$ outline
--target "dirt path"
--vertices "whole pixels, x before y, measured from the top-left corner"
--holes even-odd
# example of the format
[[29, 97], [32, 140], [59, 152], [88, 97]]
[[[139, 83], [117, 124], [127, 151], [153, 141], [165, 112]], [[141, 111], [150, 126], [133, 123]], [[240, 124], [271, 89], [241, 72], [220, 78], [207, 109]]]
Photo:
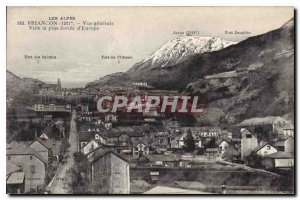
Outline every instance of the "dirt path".
[[74, 161], [73, 157], [73, 153], [77, 151], [77, 140], [78, 142], [77, 133], [76, 123], [75, 121], [76, 117], [76, 113], [74, 110], [72, 113], [72, 117], [70, 125], [70, 135], [69, 140], [70, 146], [67, 153], [66, 154], [68, 158], [66, 163], [63, 166], [61, 163], [56, 174], [50, 187], [50, 193], [53, 194], [68, 194], [67, 188], [64, 185], [64, 178], [65, 180], [67, 170], [73, 167]]

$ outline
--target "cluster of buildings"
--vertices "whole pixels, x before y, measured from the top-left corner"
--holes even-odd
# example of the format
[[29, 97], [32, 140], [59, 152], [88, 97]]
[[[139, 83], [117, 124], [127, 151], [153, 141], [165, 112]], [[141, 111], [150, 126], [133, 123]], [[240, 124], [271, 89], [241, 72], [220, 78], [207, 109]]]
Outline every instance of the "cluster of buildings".
[[[183, 127], [174, 119], [164, 120], [162, 130], [151, 124], [146, 124], [138, 126], [119, 126], [116, 124], [109, 128], [105, 127], [105, 121], [109, 119], [105, 117], [97, 120], [92, 120], [79, 126], [79, 139], [78, 148], [89, 160], [100, 151], [99, 155], [108, 155], [119, 162], [118, 166], [123, 166], [115, 171], [113, 177], [118, 178], [120, 173], [124, 178], [129, 175], [128, 167], [161, 168], [197, 168], [198, 166], [194, 159], [220, 159], [244, 164], [255, 168], [261, 168], [273, 171], [284, 170], [292, 170], [294, 165], [294, 128], [292, 123], [278, 116], [272, 117], [253, 118], [245, 120], [234, 127], [238, 132], [225, 130], [219, 127]], [[102, 165], [108, 158], [102, 159], [106, 160], [95, 164], [95, 158], [92, 162], [91, 179], [95, 180], [102, 177], [101, 175]], [[186, 153], [184, 150], [189, 133], [192, 135], [195, 149], [192, 153]], [[124, 193], [129, 186], [125, 182], [122, 189]], [[153, 181], [158, 176], [154, 174], [151, 176]], [[109, 167], [110, 170], [114, 170], [114, 167]], [[97, 187], [98, 182], [92, 185]], [[105, 179], [100, 182], [106, 183]], [[106, 154], [109, 149], [110, 153]]]
[[[192, 134], [195, 145], [195, 150], [198, 151], [203, 150], [203, 152], [212, 157], [216, 157], [224, 151], [224, 143], [228, 144], [238, 140], [231, 137], [231, 133], [225, 130], [213, 127], [183, 127], [174, 132], [159, 130], [153, 126], [146, 124], [145, 125], [128, 127], [124, 126], [119, 126], [108, 130], [104, 127], [92, 125], [88, 128], [79, 130], [79, 141], [78, 148], [86, 155], [95, 149], [101, 146], [105, 146], [113, 148], [117, 150], [117, 152], [128, 157], [137, 158], [143, 155], [155, 154], [167, 156], [174, 154], [183, 153], [189, 131]], [[214, 155], [210, 154], [212, 150], [214, 150]]]
[[90, 174], [89, 179], [91, 187], [91, 193], [96, 194], [130, 194], [130, 172], [129, 165], [128, 161], [121, 156], [117, 152], [116, 154], [114, 149], [106, 148], [99, 148], [87, 155], [90, 167]]
[[[279, 152], [280, 157], [286, 155], [287, 159], [292, 160], [294, 149], [294, 127], [290, 122], [280, 117], [273, 117], [253, 118], [245, 120], [235, 127], [236, 132], [218, 127], [183, 127], [174, 119], [163, 120], [163, 126], [159, 128], [156, 124], [146, 123], [139, 125], [133, 125], [129, 126], [123, 125], [118, 125], [118, 117], [114, 114], [109, 113], [100, 117], [83, 115], [79, 117], [80, 121], [85, 120], [79, 131], [79, 144], [78, 148], [85, 154], [102, 144], [112, 146], [117, 149], [119, 153], [136, 157], [149, 154], [166, 154], [182, 152], [186, 143], [188, 134], [192, 134], [195, 148], [199, 155], [204, 155], [212, 157], [224, 157], [229, 156], [231, 161], [242, 160], [256, 152], [263, 157], [268, 156], [273, 153]], [[270, 168], [280, 167], [275, 165]], [[276, 157], [276, 153], [270, 157]], [[291, 167], [290, 164], [285, 167]]]
[[50, 126], [47, 126], [38, 136], [37, 133], [35, 139], [31, 141], [18, 141], [14, 140], [6, 145], [6, 185], [7, 193], [11, 194], [38, 193], [43, 193], [45, 190], [47, 185], [53, 177], [56, 171], [61, 156], [64, 154], [63, 149], [62, 139], [56, 139], [64, 137], [64, 125], [59, 121], [51, 125], [56, 126], [60, 133], [57, 137], [53, 137], [53, 133], [50, 131], [52, 130]]
[[38, 85], [38, 95], [47, 97], [48, 96], [62, 97], [70, 95], [76, 96], [77, 95], [81, 95], [82, 93], [81, 89], [79, 88], [63, 88], [61, 83], [61, 79], [60, 81], [59, 77], [56, 83], [42, 83]]
[[241, 127], [241, 158], [246, 160], [250, 157], [260, 156], [261, 160], [260, 162], [252, 163], [248, 162], [254, 166], [256, 165], [265, 167], [267, 169], [290, 169], [294, 167], [294, 127], [292, 123], [282, 118], [282, 117], [271, 116], [260, 118], [258, 117], [245, 120], [236, 126]]
[[[224, 160], [234, 163], [239, 163], [256, 168], [260, 168], [272, 171], [292, 171], [294, 166], [294, 127], [292, 123], [279, 116], [258, 117], [247, 119], [232, 127], [192, 126], [183, 125], [173, 116], [158, 112], [159, 106], [148, 112], [123, 112], [122, 108], [114, 113], [100, 113], [96, 111], [92, 112], [89, 104], [77, 104], [78, 109], [76, 121], [77, 125], [77, 151], [82, 153], [87, 158], [88, 166], [89, 191], [94, 194], [130, 194], [131, 169], [155, 169], [148, 174], [152, 181], [159, 181], [159, 172], [154, 170], [164, 168], [168, 170], [175, 168], [182, 170], [200, 169], [199, 161], [203, 162], [207, 161]], [[66, 138], [64, 125], [55, 121], [54, 124], [61, 133], [59, 139], [53, 139], [51, 135], [44, 131], [32, 141], [24, 143], [14, 141], [7, 145], [7, 153], [6, 158], [7, 162], [6, 179], [8, 193], [37, 193], [44, 190], [47, 184], [53, 175], [53, 169], [62, 158], [64, 153], [64, 149], [61, 138]], [[45, 121], [52, 121], [56, 112], [71, 114], [71, 105], [45, 104], [35, 104], [32, 109], [37, 113], [42, 113]], [[57, 84], [40, 86], [40, 95], [56, 95], [62, 91], [59, 79]], [[144, 91], [135, 92], [128, 98], [134, 98], [135, 94], [145, 97], [149, 95], [178, 95], [175, 91], [165, 91], [147, 90], [146, 95]], [[132, 83], [137, 87], [148, 87], [147, 83]], [[208, 80], [218, 79], [221, 77], [204, 77]], [[237, 74], [220, 74], [223, 76], [230, 77]], [[192, 151], [186, 149], [187, 145], [191, 145]], [[104, 93], [98, 94], [94, 102]], [[112, 106], [108, 101], [107, 106]]]
[[65, 105], [49, 104], [36, 104], [33, 106], [33, 110], [36, 112], [67, 112], [71, 113], [71, 105], [67, 104]]
[[57, 83], [52, 84], [48, 83], [43, 83], [39, 84], [39, 95], [58, 95], [58, 96], [62, 95], [62, 91], [61, 82], [59, 78], [58, 77]]

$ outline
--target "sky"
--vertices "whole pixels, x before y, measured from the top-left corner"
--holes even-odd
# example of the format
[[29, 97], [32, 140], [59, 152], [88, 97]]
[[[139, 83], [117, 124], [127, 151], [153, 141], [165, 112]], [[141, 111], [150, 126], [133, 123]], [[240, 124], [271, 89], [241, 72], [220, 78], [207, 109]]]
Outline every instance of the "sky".
[[[126, 71], [136, 63], [146, 58], [167, 42], [181, 36], [172, 33], [176, 32], [197, 31], [198, 35], [207, 37], [219, 37], [227, 40], [239, 42], [253, 36], [261, 34], [279, 28], [294, 16], [294, 11], [292, 7], [8, 7], [7, 12], [7, 69], [18, 76], [35, 78], [48, 83], [55, 83], [59, 77], [63, 87], [82, 87], [87, 83], [112, 73]], [[27, 25], [17, 25], [21, 21], [39, 21], [44, 20], [49, 21], [49, 17], [75, 17], [76, 28], [84, 21], [97, 22], [113, 22], [112, 26], [99, 26], [99, 31], [86, 31], [76, 30], [72, 31], [60, 30], [53, 31], [43, 30], [30, 30]], [[29, 59], [24, 56], [55, 56], [57, 59]], [[132, 59], [103, 59], [102, 56], [119, 56], [117, 55], [132, 57]], [[226, 31], [246, 31], [251, 34], [226, 34]]]

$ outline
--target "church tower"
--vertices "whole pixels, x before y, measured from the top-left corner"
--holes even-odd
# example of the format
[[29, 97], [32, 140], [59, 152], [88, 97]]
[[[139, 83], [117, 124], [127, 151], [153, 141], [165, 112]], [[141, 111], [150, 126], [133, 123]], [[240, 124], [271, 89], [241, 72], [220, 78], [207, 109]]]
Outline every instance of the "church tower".
[[59, 89], [61, 89], [61, 82], [59, 78], [58, 79], [57, 84]]

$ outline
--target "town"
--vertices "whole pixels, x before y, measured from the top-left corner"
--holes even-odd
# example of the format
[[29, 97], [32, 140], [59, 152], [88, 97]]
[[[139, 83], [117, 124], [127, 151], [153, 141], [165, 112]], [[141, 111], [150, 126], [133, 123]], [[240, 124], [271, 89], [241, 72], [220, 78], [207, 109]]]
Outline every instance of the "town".
[[[280, 116], [265, 116], [246, 119], [238, 123], [219, 126], [205, 125], [195, 122], [193, 113], [171, 112], [161, 112], [161, 105], [157, 104], [139, 112], [139, 106], [144, 107], [147, 102], [146, 98], [141, 98], [141, 103], [132, 108], [132, 112], [126, 112], [126, 105], [120, 106], [113, 112], [99, 112], [97, 105], [98, 100], [105, 96], [128, 96], [133, 98], [138, 95], [142, 97], [153, 96], [183, 96], [180, 92], [168, 90], [157, 90], [146, 83], [133, 82], [131, 89], [104, 89], [100, 88], [95, 92], [88, 92], [79, 88], [62, 88], [60, 78], [56, 84], [39, 84], [38, 93], [31, 96], [30, 105], [18, 105], [16, 99], [8, 99], [7, 105], [6, 188], [8, 194], [156, 194], [160, 193], [175, 194], [208, 194], [257, 193], [293, 193], [293, 184], [287, 186], [286, 182], [293, 182], [294, 164], [294, 126], [292, 122]], [[114, 105], [110, 102], [106, 102], [107, 108]], [[201, 110], [205, 108], [205, 104], [200, 104]], [[169, 110], [172, 105], [168, 104], [165, 109]]]

